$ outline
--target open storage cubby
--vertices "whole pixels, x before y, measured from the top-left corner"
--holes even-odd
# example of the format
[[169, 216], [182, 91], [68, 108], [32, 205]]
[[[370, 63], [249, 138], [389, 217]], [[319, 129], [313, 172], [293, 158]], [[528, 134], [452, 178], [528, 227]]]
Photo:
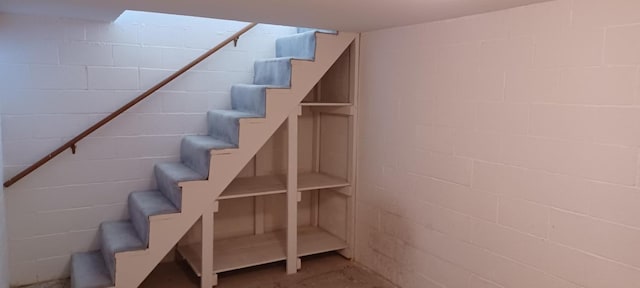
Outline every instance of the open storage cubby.
[[[297, 145], [293, 151], [288, 143], [290, 119], [281, 126], [220, 196], [213, 214], [213, 268], [214, 280], [217, 273], [285, 260], [291, 261], [290, 252], [295, 250], [294, 258], [332, 251], [336, 251], [348, 258], [352, 257], [354, 239], [354, 200], [356, 100], [355, 82], [356, 76], [357, 42], [354, 42], [334, 64], [301, 103], [295, 125]], [[196, 223], [180, 242], [177, 248], [178, 255], [185, 260], [198, 276], [202, 275], [203, 232], [202, 221]], [[291, 201], [288, 191], [289, 156], [297, 149], [297, 203]], [[292, 229], [286, 224], [297, 223], [297, 229]], [[287, 245], [292, 241], [296, 244], [293, 250]], [[295, 268], [301, 269], [299, 258]], [[288, 233], [296, 234], [288, 239]], [[294, 210], [296, 215], [287, 215]], [[295, 209], [288, 207], [294, 203]], [[288, 265], [287, 272], [292, 273]]]

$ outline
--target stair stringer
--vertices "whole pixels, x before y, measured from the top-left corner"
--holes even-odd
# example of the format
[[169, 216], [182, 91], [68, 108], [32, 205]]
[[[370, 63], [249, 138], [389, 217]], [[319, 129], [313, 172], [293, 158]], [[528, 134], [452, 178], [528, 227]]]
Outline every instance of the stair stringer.
[[157, 265], [171, 250], [212, 204], [257, 152], [284, 122], [292, 111], [299, 108], [299, 104], [320, 79], [354, 40], [357, 34], [341, 32], [337, 35], [316, 33], [316, 56], [314, 61], [300, 60], [292, 60], [291, 88], [267, 89], [266, 98], [266, 118], [246, 118], [240, 120], [239, 148], [211, 152], [209, 180], [181, 182], [182, 192], [182, 211], [178, 213], [150, 216], [148, 249], [115, 253], [116, 266], [115, 287], [138, 287]]

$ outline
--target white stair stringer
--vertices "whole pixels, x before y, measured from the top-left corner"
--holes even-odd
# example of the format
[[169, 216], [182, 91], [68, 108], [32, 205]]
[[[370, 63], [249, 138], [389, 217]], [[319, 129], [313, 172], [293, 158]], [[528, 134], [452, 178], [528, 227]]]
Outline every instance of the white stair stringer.
[[215, 201], [223, 191], [292, 112], [299, 108], [299, 104], [308, 93], [354, 40], [357, 34], [340, 32], [338, 35], [317, 33], [315, 61], [299, 60], [292, 60], [291, 88], [266, 89], [266, 118], [246, 118], [240, 120], [239, 148], [213, 151], [210, 162], [210, 172], [208, 180], [181, 182], [182, 192], [182, 209], [180, 213], [150, 216], [149, 248], [142, 250], [115, 253], [115, 287], [138, 287], [149, 274]]

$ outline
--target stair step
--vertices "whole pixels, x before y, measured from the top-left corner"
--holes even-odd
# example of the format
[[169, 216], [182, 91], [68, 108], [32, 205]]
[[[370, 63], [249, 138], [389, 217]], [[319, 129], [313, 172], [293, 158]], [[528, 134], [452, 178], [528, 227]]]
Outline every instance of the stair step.
[[150, 224], [149, 217], [154, 215], [178, 213], [180, 211], [159, 191], [155, 190], [153, 191], [146, 191], [134, 192], [129, 195], [128, 202], [129, 213], [131, 218], [131, 221], [139, 237], [147, 248], [149, 244], [149, 230]]
[[111, 222], [103, 222], [100, 226], [100, 232], [102, 249], [102, 253], [107, 267], [111, 275], [111, 279], [115, 281], [115, 254], [119, 252], [142, 250], [146, 248], [146, 246], [140, 239], [133, 225], [130, 221], [115, 221]]
[[202, 180], [207, 178], [181, 163], [161, 163], [155, 165], [154, 170], [155, 175], [158, 188], [163, 194], [166, 197], [179, 209], [181, 208], [181, 203], [182, 199], [181, 194], [181, 187], [178, 186], [178, 183], [183, 181]]
[[264, 85], [257, 85], [239, 84], [231, 86], [231, 101], [232, 109], [245, 112], [254, 113], [263, 117], [266, 115], [266, 89], [270, 86]]
[[220, 150], [234, 148], [238, 148], [235, 145], [215, 138], [207, 135], [195, 135], [193, 136], [187, 136], [182, 139], [180, 150], [181, 162], [199, 174], [208, 177], [209, 171], [211, 150]]
[[263, 116], [253, 113], [235, 110], [213, 110], [208, 112], [207, 116], [209, 135], [215, 138], [231, 143], [237, 147], [239, 144], [239, 120], [242, 118], [263, 118]]
[[298, 27], [297, 29], [297, 33], [303, 33], [312, 31], [327, 34], [335, 34], [339, 33], [335, 30], [322, 29], [308, 28]]
[[276, 57], [292, 57], [298, 59], [311, 60], [315, 60], [316, 40], [316, 31], [309, 31], [307, 32], [301, 33], [279, 38], [276, 41]]
[[71, 260], [71, 288], [97, 288], [110, 287], [114, 286], [109, 270], [107, 269], [105, 261], [101, 252], [99, 251], [93, 251], [95, 252], [79, 253], [73, 254]]
[[283, 57], [281, 58], [277, 58], [258, 60], [254, 63], [254, 84], [259, 85], [272, 85], [280, 87], [290, 87], [291, 83], [291, 57]]

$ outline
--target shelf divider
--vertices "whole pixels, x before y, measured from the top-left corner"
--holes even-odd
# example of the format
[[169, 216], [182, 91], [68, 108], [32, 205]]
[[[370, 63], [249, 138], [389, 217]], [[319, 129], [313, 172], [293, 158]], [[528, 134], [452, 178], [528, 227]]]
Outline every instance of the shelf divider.
[[287, 123], [288, 134], [287, 157], [288, 162], [287, 167], [287, 253], [286, 269], [288, 275], [297, 273], [298, 267], [297, 243], [298, 239], [297, 235], [298, 201], [298, 134], [298, 112], [296, 111], [289, 115]]

